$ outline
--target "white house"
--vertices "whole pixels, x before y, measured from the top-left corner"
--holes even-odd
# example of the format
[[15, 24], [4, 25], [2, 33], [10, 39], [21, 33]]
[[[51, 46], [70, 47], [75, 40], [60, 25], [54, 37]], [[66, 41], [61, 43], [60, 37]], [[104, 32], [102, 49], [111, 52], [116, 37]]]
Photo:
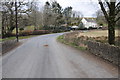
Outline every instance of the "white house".
[[95, 20], [91, 18], [83, 18], [82, 21], [84, 27], [88, 29], [88, 28], [92, 27], [93, 28], [97, 28], [98, 26]]

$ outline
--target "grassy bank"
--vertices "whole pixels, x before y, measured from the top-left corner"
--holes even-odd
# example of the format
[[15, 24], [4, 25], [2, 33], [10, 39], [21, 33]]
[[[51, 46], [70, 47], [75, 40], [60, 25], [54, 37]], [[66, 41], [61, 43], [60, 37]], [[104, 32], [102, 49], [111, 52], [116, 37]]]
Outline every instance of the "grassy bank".
[[[98, 42], [103, 43], [108, 43], [108, 30], [89, 30], [91, 31], [81, 32], [79, 33], [77, 37], [82, 38], [89, 40]], [[120, 31], [119, 30], [115, 30], [115, 44], [116, 46], [120, 46], [119, 38], [120, 39], [119, 33]]]
[[[39, 35], [31, 35], [29, 36], [20, 36], [19, 39], [25, 39], [37, 36]], [[9, 38], [0, 39], [0, 42], [9, 40], [13, 40], [17, 38], [15, 37], [7, 37]]]
[[62, 36], [57, 37], [57, 40], [62, 43], [73, 47], [78, 49], [84, 51], [88, 48], [85, 47], [76, 45], [73, 41], [73, 43], [70, 43], [64, 40], [64, 35], [60, 35]]

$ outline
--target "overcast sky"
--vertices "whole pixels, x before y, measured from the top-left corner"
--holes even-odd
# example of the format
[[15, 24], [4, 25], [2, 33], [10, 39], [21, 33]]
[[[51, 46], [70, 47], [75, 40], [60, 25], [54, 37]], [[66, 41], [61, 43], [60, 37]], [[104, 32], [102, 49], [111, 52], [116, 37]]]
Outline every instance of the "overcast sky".
[[[56, 0], [62, 7], [63, 8], [70, 6], [74, 7], [73, 8], [73, 10], [78, 11], [80, 11], [84, 16], [85, 17], [93, 17], [93, 16], [95, 13], [99, 8], [99, 6], [97, 0]], [[44, 5], [46, 1], [50, 1], [49, 2], [52, 0], [38, 0], [40, 1], [42, 6]]]

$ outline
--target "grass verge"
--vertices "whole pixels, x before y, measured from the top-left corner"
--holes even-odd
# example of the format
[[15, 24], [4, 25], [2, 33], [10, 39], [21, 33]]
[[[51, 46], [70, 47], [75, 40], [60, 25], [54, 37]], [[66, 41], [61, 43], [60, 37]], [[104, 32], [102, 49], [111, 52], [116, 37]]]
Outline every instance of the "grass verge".
[[74, 42], [70, 43], [64, 40], [64, 35], [59, 35], [61, 36], [57, 37], [57, 40], [62, 43], [73, 47], [78, 49], [84, 51], [88, 48], [85, 47], [76, 45]]
[[[31, 35], [29, 36], [20, 36], [19, 39], [25, 39], [37, 36], [39, 35]], [[0, 39], [0, 42], [9, 40], [13, 40], [17, 38], [15, 37], [7, 37], [9, 38]]]

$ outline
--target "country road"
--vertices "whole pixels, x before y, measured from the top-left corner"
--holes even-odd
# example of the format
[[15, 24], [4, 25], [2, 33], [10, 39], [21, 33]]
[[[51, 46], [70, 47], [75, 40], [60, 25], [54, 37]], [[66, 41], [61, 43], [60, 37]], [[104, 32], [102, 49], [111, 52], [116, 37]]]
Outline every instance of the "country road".
[[57, 34], [53, 34], [43, 35], [35, 37], [28, 39], [25, 43], [3, 56], [2, 61], [2, 77], [5, 78], [117, 78], [118, 76], [118, 70], [116, 66], [114, 66], [111, 64], [89, 53], [81, 51], [69, 46], [65, 45], [61, 43], [56, 40], [57, 36], [58, 36], [64, 33], [59, 33]]

